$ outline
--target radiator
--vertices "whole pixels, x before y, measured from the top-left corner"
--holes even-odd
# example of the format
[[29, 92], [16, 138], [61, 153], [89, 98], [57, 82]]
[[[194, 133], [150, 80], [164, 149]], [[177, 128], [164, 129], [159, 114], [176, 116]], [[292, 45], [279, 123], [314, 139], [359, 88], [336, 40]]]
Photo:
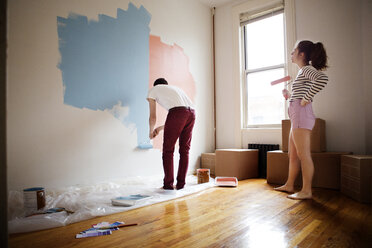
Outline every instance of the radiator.
[[279, 150], [279, 144], [248, 144], [248, 149], [257, 149], [259, 150], [258, 165], [258, 169], [259, 177], [262, 178], [266, 178], [267, 166], [267, 153], [268, 151]]

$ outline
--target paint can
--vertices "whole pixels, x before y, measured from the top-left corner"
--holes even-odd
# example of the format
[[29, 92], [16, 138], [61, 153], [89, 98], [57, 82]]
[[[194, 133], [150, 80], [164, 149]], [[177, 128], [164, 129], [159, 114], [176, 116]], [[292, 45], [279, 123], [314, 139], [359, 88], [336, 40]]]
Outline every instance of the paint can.
[[23, 190], [24, 196], [24, 207], [26, 214], [26, 215], [34, 213], [41, 209], [45, 207], [45, 192], [44, 188], [40, 187], [35, 187], [33, 188], [28, 188]]
[[210, 173], [210, 169], [197, 169], [197, 172], [198, 184], [205, 183], [209, 182]]

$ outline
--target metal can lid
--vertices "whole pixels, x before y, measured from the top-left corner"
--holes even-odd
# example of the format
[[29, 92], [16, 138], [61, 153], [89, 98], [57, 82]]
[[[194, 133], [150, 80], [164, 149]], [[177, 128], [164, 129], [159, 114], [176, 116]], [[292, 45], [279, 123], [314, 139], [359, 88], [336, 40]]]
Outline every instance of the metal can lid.
[[44, 188], [42, 187], [32, 187], [34, 188], [29, 188], [22, 190], [27, 192], [30, 191], [35, 191], [44, 190]]

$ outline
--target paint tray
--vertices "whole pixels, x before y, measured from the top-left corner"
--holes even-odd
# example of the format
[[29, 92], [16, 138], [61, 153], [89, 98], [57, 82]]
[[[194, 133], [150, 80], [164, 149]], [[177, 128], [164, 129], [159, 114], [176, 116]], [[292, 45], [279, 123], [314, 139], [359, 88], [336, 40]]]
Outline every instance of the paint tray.
[[215, 180], [215, 185], [218, 186], [237, 187], [238, 185], [238, 179], [235, 177], [216, 177]]
[[117, 197], [112, 199], [111, 200], [113, 206], [120, 206], [129, 207], [134, 205], [138, 203], [146, 200], [152, 198], [152, 196], [146, 195], [136, 194], [138, 195], [133, 195]]

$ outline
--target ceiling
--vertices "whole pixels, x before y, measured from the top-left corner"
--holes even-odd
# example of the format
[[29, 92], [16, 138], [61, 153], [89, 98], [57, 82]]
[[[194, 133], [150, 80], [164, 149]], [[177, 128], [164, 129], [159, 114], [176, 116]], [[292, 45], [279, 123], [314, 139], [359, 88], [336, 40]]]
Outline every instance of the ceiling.
[[235, 2], [237, 0], [198, 0], [201, 2], [206, 5], [210, 7], [218, 7], [223, 5], [227, 3]]

